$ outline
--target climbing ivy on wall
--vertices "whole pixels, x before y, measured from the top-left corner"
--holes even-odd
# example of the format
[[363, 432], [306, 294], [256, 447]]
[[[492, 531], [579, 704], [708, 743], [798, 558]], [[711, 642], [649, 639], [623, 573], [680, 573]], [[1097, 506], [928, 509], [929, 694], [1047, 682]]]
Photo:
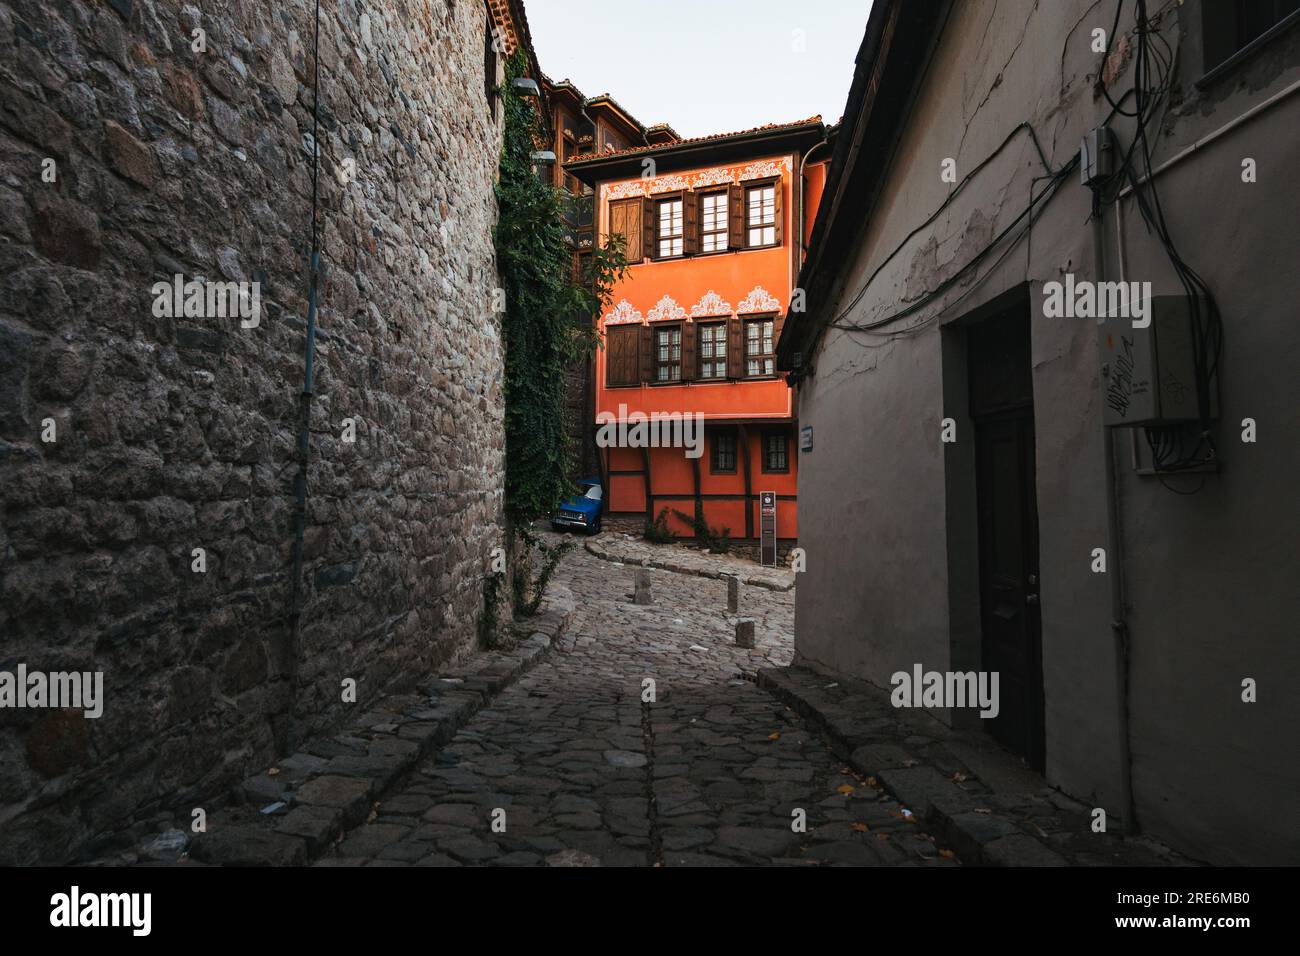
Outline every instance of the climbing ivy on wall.
[[505, 504], [508, 519], [518, 528], [548, 514], [573, 491], [566, 476], [567, 451], [565, 373], [575, 363], [585, 361], [600, 344], [593, 320], [609, 302], [612, 289], [627, 267], [621, 241], [593, 251], [587, 276], [574, 276], [572, 250], [565, 241], [561, 212], [561, 192], [537, 176], [531, 155], [535, 149], [550, 148], [538, 116], [537, 99], [520, 96], [512, 86], [526, 62], [521, 51], [508, 61], [502, 98], [505, 106], [505, 131], [497, 193], [500, 213], [494, 239], [504, 296], [506, 473]]

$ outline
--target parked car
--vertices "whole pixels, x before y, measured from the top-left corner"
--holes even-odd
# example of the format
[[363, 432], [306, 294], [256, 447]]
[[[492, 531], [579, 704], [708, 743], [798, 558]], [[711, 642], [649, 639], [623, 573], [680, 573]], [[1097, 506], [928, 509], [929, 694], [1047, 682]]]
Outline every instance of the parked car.
[[552, 527], [558, 531], [567, 528], [577, 528], [594, 535], [600, 531], [603, 490], [600, 480], [592, 478], [580, 481], [578, 485], [578, 493], [565, 500], [551, 519]]

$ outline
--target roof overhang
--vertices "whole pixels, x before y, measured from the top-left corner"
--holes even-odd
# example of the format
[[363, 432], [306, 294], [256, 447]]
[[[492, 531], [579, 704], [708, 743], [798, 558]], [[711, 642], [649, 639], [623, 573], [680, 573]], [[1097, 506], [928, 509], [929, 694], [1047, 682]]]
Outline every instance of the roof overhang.
[[611, 117], [621, 122], [627, 131], [638, 137], [643, 137], [644, 131], [642, 124], [611, 97], [606, 93], [587, 99], [585, 106], [589, 112], [606, 112]]
[[807, 123], [731, 134], [694, 142], [673, 143], [630, 151], [577, 159], [565, 164], [564, 169], [583, 183], [593, 186], [600, 181], [635, 178], [642, 174], [645, 158], [654, 158], [657, 173], [662, 174], [705, 165], [723, 163], [763, 156], [805, 151], [825, 137], [825, 125], [818, 120]]
[[809, 247], [797, 284], [805, 292], [806, 311], [788, 313], [777, 349], [777, 368], [794, 372], [794, 354], [809, 355], [829, 317], [828, 308], [849, 257], [856, 252], [858, 238], [873, 211], [918, 86], [954, 0], [919, 2], [913, 0], [875, 0], [856, 62], [855, 72], [843, 118], [835, 131], [832, 160]]

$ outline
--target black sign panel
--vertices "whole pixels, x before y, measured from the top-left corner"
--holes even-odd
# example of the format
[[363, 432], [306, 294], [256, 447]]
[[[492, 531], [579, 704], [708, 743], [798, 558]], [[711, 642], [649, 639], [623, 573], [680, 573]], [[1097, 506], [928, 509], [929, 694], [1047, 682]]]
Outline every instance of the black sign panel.
[[762, 565], [775, 567], [777, 563], [776, 532], [776, 493], [771, 491], [760, 492], [760, 561]]

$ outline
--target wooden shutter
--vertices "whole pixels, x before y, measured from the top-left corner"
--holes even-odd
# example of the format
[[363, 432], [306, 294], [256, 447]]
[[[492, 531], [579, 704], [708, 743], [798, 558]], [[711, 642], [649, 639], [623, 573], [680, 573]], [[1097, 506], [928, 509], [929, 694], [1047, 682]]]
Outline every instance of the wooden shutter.
[[783, 240], [783, 180], [779, 178], [773, 183], [774, 197], [775, 241], [777, 245], [781, 245]]
[[745, 199], [743, 186], [737, 184], [733, 184], [728, 187], [728, 249], [740, 249], [745, 247]]
[[624, 236], [626, 244], [626, 255], [629, 263], [638, 262], [643, 258], [642, 211], [642, 201], [637, 199], [612, 202], [609, 206], [609, 224], [607, 232], [611, 236], [617, 234]]
[[627, 221], [629, 204], [625, 202], [614, 202], [609, 204], [609, 223], [607, 232], [608, 236], [622, 235], [626, 240], [629, 234]]
[[682, 326], [682, 355], [681, 376], [682, 381], [691, 381], [696, 378], [697, 370], [697, 340], [696, 323], [692, 321], [685, 321]]
[[699, 235], [698, 194], [693, 191], [687, 191], [683, 196], [683, 223], [684, 237], [683, 248], [685, 256], [695, 255], [699, 249]]
[[644, 197], [643, 202], [643, 257], [652, 259], [658, 257], [657, 236], [657, 223], [658, 219], [656, 201], [650, 197]]
[[743, 324], [739, 318], [734, 316], [728, 319], [727, 326], [726, 362], [727, 366], [727, 378], [732, 379], [744, 378], [745, 362], [743, 351]]
[[654, 381], [655, 369], [653, 331], [649, 325], [640, 327], [639, 374], [640, 381], [645, 382]]
[[606, 333], [607, 362], [607, 387], [636, 385], [639, 380], [638, 353], [640, 327], [633, 325], [611, 327]]
[[627, 233], [627, 261], [631, 263], [640, 262], [644, 257], [643, 214], [643, 204], [634, 199], [625, 202]]

